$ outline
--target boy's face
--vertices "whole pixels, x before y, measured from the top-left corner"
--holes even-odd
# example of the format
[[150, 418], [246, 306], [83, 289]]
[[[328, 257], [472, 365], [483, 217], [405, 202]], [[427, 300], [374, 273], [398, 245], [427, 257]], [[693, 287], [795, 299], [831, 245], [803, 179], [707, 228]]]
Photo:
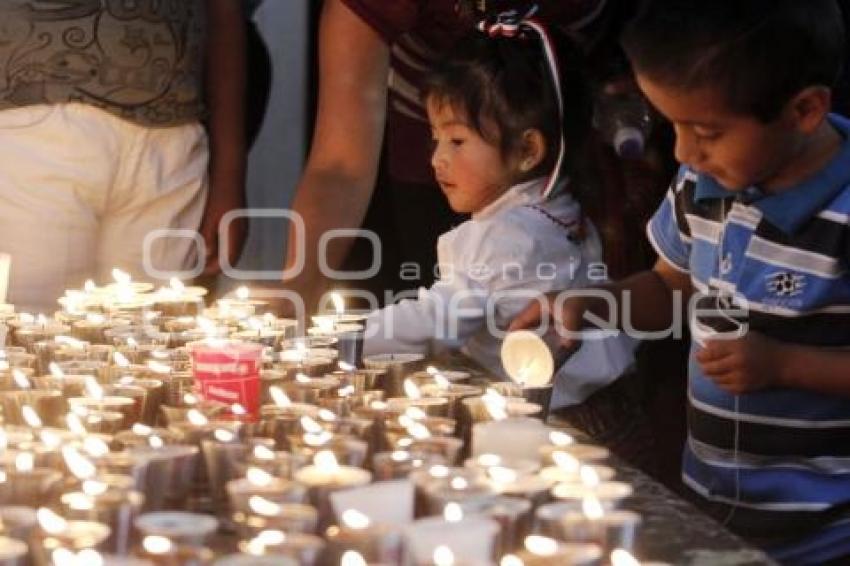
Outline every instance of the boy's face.
[[426, 105], [435, 145], [431, 161], [438, 182], [454, 211], [461, 213], [474, 213], [481, 210], [501, 196], [512, 185], [513, 169], [504, 160], [498, 146], [486, 140], [469, 125], [466, 116], [457, 114], [450, 104], [440, 104], [429, 98]]
[[755, 117], [729, 112], [720, 93], [710, 88], [688, 90], [671, 87], [654, 81], [638, 72], [637, 79], [639, 86], [656, 109], [672, 123], [676, 134], [675, 156], [677, 160], [696, 171], [713, 177], [720, 185], [731, 191], [740, 191], [754, 185], [766, 190], [785, 180], [790, 173], [788, 169], [799, 143], [795, 127], [781, 117], [766, 125]]

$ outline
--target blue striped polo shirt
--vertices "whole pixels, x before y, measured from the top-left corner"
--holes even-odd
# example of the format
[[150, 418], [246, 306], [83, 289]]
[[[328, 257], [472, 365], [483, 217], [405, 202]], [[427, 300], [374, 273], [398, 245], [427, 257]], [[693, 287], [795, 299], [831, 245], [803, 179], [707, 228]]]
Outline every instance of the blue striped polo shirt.
[[[682, 166], [663, 202], [648, 225], [648, 235], [657, 252], [671, 265], [690, 275], [695, 292], [718, 293], [747, 311], [744, 321], [749, 329], [784, 342], [826, 347], [850, 347], [850, 120], [831, 114], [829, 121], [845, 138], [839, 152], [821, 171], [781, 194], [768, 195], [751, 188], [736, 194], [722, 188], [715, 180]], [[711, 503], [734, 532], [764, 541], [776, 559], [793, 563], [813, 563], [850, 553], [850, 398], [793, 389], [774, 388], [738, 396], [725, 392], [704, 375], [694, 356], [700, 346], [692, 339], [689, 372], [688, 440], [683, 461], [683, 482]], [[709, 316], [699, 322], [718, 331], [734, 329], [726, 316]], [[702, 295], [697, 306], [708, 309], [718, 306], [717, 300]]]

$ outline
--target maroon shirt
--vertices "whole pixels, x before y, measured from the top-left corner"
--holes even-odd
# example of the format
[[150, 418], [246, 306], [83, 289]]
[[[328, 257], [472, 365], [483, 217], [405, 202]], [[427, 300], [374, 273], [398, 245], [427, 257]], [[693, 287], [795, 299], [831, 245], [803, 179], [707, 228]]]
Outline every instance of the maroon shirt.
[[[461, 36], [473, 28], [475, 22], [462, 17], [456, 8], [457, 0], [341, 0], [385, 40], [391, 49], [386, 144], [387, 171], [393, 180], [415, 183], [428, 183], [434, 179], [430, 165], [431, 136], [420, 94], [423, 78], [430, 65]], [[542, 0], [539, 16], [545, 21], [567, 26], [579, 24], [595, 15], [605, 6], [605, 0]]]

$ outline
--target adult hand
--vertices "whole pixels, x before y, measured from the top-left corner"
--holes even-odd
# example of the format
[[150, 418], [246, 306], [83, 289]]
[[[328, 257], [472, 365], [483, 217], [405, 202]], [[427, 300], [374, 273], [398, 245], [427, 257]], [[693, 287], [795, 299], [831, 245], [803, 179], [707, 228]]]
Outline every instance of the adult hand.
[[[229, 265], [235, 264], [242, 250], [248, 231], [248, 223], [246, 218], [242, 217], [235, 220], [222, 227], [221, 220], [230, 211], [243, 209], [245, 205], [244, 194], [244, 187], [223, 187], [218, 184], [211, 182], [210, 194], [199, 231], [204, 240], [206, 248], [205, 266], [203, 274], [207, 276], [216, 275], [221, 272], [220, 257], [226, 257]], [[226, 249], [222, 250], [222, 245], [226, 245]]]

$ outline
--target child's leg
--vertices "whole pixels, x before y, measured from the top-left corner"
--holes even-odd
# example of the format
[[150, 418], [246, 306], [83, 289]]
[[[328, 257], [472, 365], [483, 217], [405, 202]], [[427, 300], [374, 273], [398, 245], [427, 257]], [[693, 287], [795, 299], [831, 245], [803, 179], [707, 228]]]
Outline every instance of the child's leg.
[[114, 176], [119, 146], [116, 139], [98, 123], [87, 121], [63, 105], [38, 105], [0, 112], [0, 246], [0, 250], [13, 256], [8, 301], [16, 304], [19, 310], [52, 313], [57, 307], [56, 300], [68, 288], [81, 287], [86, 278], [92, 277], [97, 234], [98, 210], [103, 192]]
[[[118, 267], [141, 279], [167, 279], [169, 272], [189, 271], [204, 258], [203, 250], [197, 247], [201, 239], [197, 232], [203, 212], [207, 193], [208, 146], [206, 133], [201, 125], [195, 124], [166, 128], [146, 128], [123, 122], [118, 125], [128, 139], [128, 149], [122, 161], [119, 175], [113, 187], [102, 219], [97, 252], [97, 269], [101, 278], [108, 278], [113, 268]], [[146, 237], [150, 244], [145, 252]]]

